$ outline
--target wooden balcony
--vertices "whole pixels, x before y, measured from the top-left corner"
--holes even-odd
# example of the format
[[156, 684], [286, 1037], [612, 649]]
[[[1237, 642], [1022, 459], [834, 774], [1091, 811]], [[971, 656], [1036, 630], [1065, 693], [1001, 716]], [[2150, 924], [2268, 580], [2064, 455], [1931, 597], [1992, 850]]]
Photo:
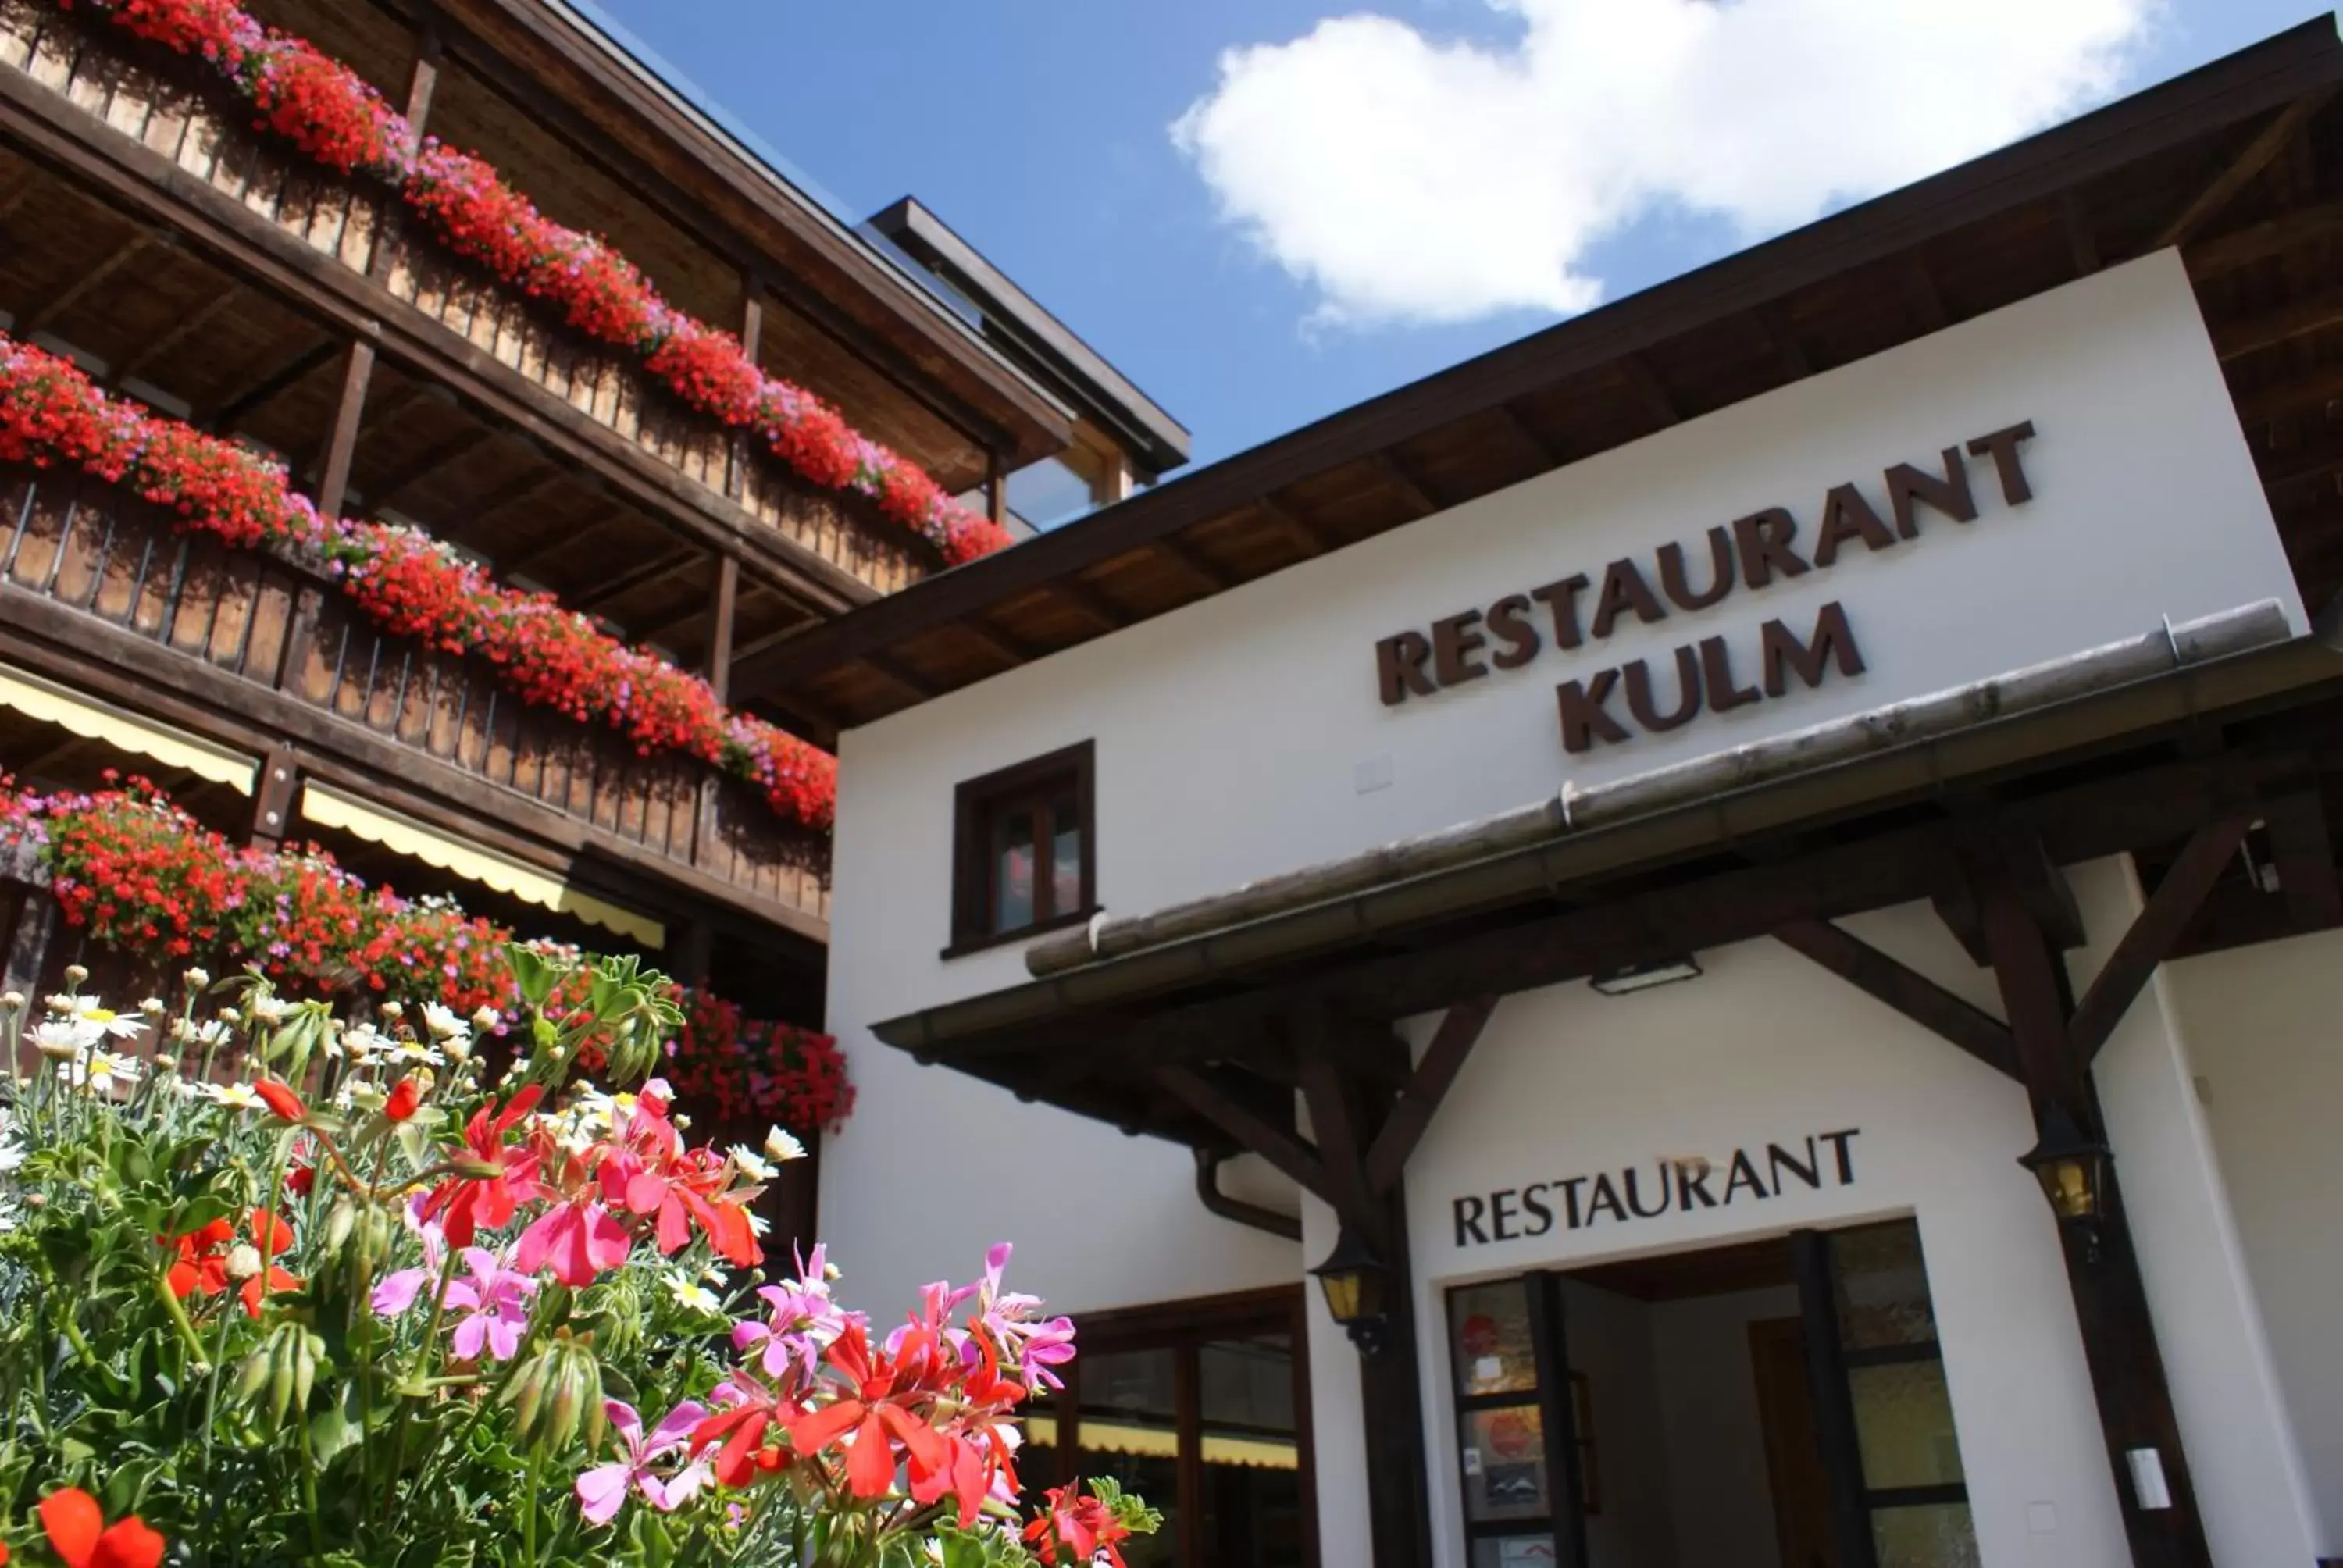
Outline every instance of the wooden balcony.
[[679, 403], [633, 361], [571, 331], [544, 307], [443, 248], [394, 196], [371, 181], [334, 176], [295, 152], [271, 145], [208, 89], [189, 90], [197, 78], [148, 70], [133, 40], [102, 23], [34, 0], [0, 0], [0, 69], [54, 95], [46, 107], [70, 106], [73, 134], [117, 162], [147, 188], [160, 185], [241, 231], [259, 226], [333, 265], [320, 269], [341, 305], [423, 333], [423, 342], [469, 375], [495, 377], [557, 427], [587, 425], [592, 456], [612, 449], [656, 470], [655, 485], [716, 518], [730, 520], [812, 568], [811, 578], [891, 593], [932, 570], [934, 555], [861, 497], [819, 488]]
[[161, 509], [93, 480], [0, 465], [0, 624], [12, 658], [35, 647], [55, 678], [107, 684], [106, 695], [255, 750], [288, 743], [332, 773], [401, 807], [418, 802], [492, 848], [556, 863], [588, 862], [672, 910], [707, 904], [819, 940], [827, 933], [828, 839], [778, 816], [749, 786], [707, 765], [671, 755], [640, 756], [614, 731], [520, 702], [481, 658], [441, 654], [376, 629], [334, 587], [290, 563], [177, 532]]

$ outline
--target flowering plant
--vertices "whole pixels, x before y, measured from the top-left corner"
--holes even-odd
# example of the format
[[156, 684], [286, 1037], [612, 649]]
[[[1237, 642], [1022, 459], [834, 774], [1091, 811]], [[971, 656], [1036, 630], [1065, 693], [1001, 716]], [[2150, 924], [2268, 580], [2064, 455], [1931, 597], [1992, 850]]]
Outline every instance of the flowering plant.
[[387, 184], [450, 249], [558, 310], [569, 325], [601, 343], [631, 353], [687, 406], [729, 427], [747, 428], [809, 481], [870, 496], [887, 517], [922, 536], [955, 565], [991, 553], [1011, 542], [1004, 529], [953, 503], [919, 466], [854, 431], [833, 407], [804, 389], [764, 373], [732, 337], [667, 304], [636, 266], [600, 238], [553, 223], [480, 158], [421, 136], [358, 75], [297, 36], [266, 26], [228, 0], [57, 0], [65, 9], [87, 8], [136, 36], [204, 63], [255, 111], [257, 124], [337, 174], [367, 176]]
[[[777, 1131], [761, 1150], [693, 1145], [663, 1081], [641, 1076], [679, 1020], [663, 977], [616, 961], [566, 962], [508, 948], [522, 1050], [494, 1082], [466, 1022], [435, 1009], [425, 1028], [345, 1022], [325, 1002], [287, 1000], [259, 977], [189, 977], [176, 1003], [119, 1012], [70, 987], [38, 1007], [0, 997], [0, 1543], [30, 1544], [36, 1524], [69, 1564], [240, 1563], [400, 1568], [445, 1563], [756, 1564], [756, 1568], [1029, 1568], [1110, 1563], [1155, 1516], [1112, 1487], [1053, 1493], [1030, 1521], [1019, 1520], [1018, 1412], [1073, 1353], [1071, 1326], [1003, 1285], [1004, 1245], [969, 1286], [932, 1285], [892, 1328], [841, 1305], [821, 1247], [769, 1279], [751, 1201], [793, 1143]], [[589, 1041], [606, 1053], [610, 1088], [573, 1075]]]
[[[92, 794], [43, 796], [14, 791], [0, 774], [0, 844], [32, 842], [65, 920], [110, 948], [230, 968], [249, 963], [278, 990], [306, 997], [345, 995], [471, 1014], [484, 1008], [510, 1017], [521, 1001], [508, 954], [515, 934], [444, 898], [411, 900], [369, 886], [314, 845], [280, 850], [234, 847], [141, 779]], [[729, 1124], [772, 1121], [807, 1133], [843, 1121], [854, 1093], [834, 1040], [810, 1030], [747, 1019], [737, 1006], [703, 989], [673, 986], [665, 999], [680, 1010], [669, 1070], [684, 1101]], [[590, 1066], [605, 1060], [605, 1041], [584, 1042]], [[540, 943], [530, 950], [574, 959], [571, 950]]]
[[206, 533], [236, 548], [270, 548], [319, 568], [377, 625], [447, 653], [484, 657], [523, 700], [619, 730], [641, 753], [680, 752], [749, 780], [780, 816], [826, 830], [833, 814], [837, 763], [828, 753], [749, 714], [726, 709], [705, 681], [642, 649], [628, 648], [547, 595], [513, 591], [424, 535], [380, 522], [327, 519], [288, 485], [285, 469], [247, 448], [107, 396], [71, 362], [0, 334], [0, 461], [74, 467], [176, 512], [181, 528]]

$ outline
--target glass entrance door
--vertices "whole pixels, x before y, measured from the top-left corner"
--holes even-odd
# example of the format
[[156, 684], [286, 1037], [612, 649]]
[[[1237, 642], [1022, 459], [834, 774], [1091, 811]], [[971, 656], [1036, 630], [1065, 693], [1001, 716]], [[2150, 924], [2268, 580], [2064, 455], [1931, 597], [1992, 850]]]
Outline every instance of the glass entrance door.
[[1453, 1407], [1468, 1568], [1658, 1568], [1694, 1560], [1721, 1568], [1758, 1562], [1787, 1568], [1976, 1568], [1977, 1549], [1916, 1224], [1906, 1221], [1772, 1238], [1561, 1273], [1544, 1272], [1452, 1289], [1447, 1298]]

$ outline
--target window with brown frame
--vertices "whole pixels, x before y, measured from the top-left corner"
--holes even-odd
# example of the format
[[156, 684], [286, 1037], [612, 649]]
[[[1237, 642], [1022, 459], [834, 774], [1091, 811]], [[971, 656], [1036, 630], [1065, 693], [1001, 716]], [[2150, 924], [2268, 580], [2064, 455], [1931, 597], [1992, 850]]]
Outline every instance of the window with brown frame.
[[942, 955], [948, 958], [1088, 920], [1095, 909], [1096, 849], [1093, 807], [1093, 743], [1084, 742], [961, 784], [956, 791], [951, 941]]
[[1165, 1516], [1159, 1533], [1122, 1543], [1128, 1568], [1318, 1568], [1304, 1300], [1299, 1287], [1287, 1287], [1077, 1315], [1074, 1323], [1080, 1354], [1057, 1368], [1062, 1389], [1039, 1388], [1026, 1409], [1017, 1467], [1027, 1503], [1038, 1506], [1050, 1488], [1103, 1476], [1137, 1493]]

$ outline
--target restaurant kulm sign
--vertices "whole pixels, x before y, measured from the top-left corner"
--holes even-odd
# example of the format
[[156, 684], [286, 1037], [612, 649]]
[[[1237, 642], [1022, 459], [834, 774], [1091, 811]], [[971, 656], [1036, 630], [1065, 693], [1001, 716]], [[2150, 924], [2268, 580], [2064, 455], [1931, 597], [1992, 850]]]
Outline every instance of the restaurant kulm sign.
[[[1715, 611], [1740, 593], [1829, 570], [1858, 547], [1868, 554], [1896, 550], [1922, 539], [1924, 518], [1974, 524], [1996, 493], [2004, 508], [2024, 507], [2034, 496], [2021, 450], [2036, 431], [2026, 420], [1942, 449], [1935, 467], [1901, 462], [1885, 468], [1875, 489], [1852, 481], [1830, 487], [1808, 520], [1778, 504], [1709, 528], [1699, 543], [1664, 542], [1649, 558], [1627, 557], [1610, 562], [1598, 576], [1583, 570], [1382, 639], [1375, 646], [1381, 702], [1393, 707], [1533, 665], [1549, 651], [1584, 658], [1623, 628]], [[1673, 650], [1672, 668], [1654, 672], [1652, 659], [1634, 658], [1565, 680], [1556, 688], [1564, 750], [1574, 754], [1681, 728], [1704, 713], [1725, 712], [1823, 684], [1832, 672], [1851, 678], [1865, 668], [1855, 630], [1842, 602], [1822, 604], [1810, 628], [1768, 618], [1752, 638], [1714, 635], [1687, 640]]]

